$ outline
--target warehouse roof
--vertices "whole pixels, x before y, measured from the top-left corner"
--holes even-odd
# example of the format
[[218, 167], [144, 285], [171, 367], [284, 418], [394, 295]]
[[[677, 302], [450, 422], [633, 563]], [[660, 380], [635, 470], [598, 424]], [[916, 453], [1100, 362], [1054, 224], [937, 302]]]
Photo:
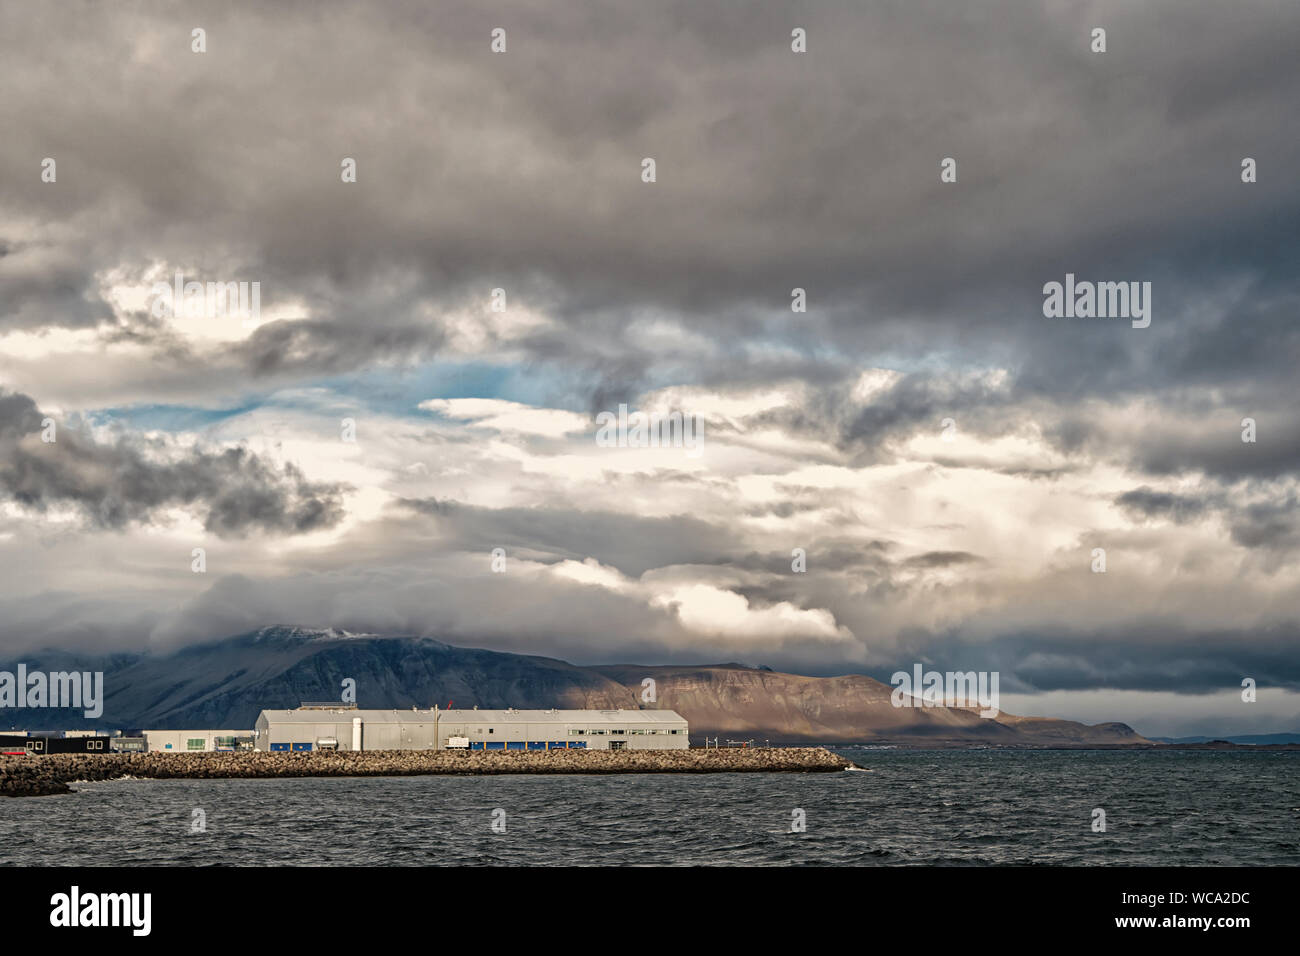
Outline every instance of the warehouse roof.
[[396, 723], [432, 721], [435, 717], [444, 722], [497, 722], [505, 724], [523, 722], [537, 723], [554, 722], [591, 724], [595, 726], [608, 725], [660, 723], [685, 723], [685, 719], [672, 710], [484, 710], [460, 709], [447, 710], [385, 709], [359, 710], [340, 708], [336, 710], [265, 710], [261, 713], [269, 720], [284, 722], [319, 723], [348, 722], [357, 716], [365, 723]]
[[482, 710], [455, 709], [439, 711], [441, 721], [464, 722], [490, 720], [506, 723], [515, 722], [580, 722], [598, 725], [617, 725], [625, 723], [684, 723], [684, 718], [670, 710]]

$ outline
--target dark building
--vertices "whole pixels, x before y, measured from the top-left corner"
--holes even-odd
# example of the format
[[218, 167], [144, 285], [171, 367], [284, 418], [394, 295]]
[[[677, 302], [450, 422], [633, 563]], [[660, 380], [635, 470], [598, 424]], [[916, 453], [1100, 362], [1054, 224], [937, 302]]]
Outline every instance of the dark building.
[[48, 735], [0, 735], [0, 752], [12, 752], [23, 751], [32, 755], [90, 753], [106, 753], [111, 751], [110, 737], [101, 735], [89, 736], [63, 737]]

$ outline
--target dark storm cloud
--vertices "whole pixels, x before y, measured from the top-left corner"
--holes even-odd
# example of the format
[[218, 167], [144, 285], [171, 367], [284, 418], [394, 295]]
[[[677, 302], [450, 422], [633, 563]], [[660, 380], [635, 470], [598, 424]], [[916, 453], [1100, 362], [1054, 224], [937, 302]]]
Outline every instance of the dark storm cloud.
[[[837, 572], [853, 575], [858, 583], [875, 585], [887, 579], [895, 564], [887, 555], [897, 547], [894, 543], [879, 540], [863, 542], [831, 537], [809, 542], [805, 550], [807, 559], [816, 570], [833, 569]], [[792, 556], [788, 553], [765, 554], [750, 551], [729, 557], [726, 566], [745, 571], [761, 572], [774, 578], [753, 592], [770, 603], [782, 600], [801, 601], [800, 595], [806, 583], [791, 577]]]
[[1098, 687], [1137, 690], [1165, 690], [1183, 693], [1210, 693], [1240, 687], [1243, 677], [1253, 677], [1260, 686], [1300, 688], [1300, 665], [1294, 651], [1300, 632], [1300, 621], [1291, 621], [1284, 624], [1243, 630], [1200, 631], [1173, 625], [1133, 625], [1099, 634], [1028, 635], [999, 642], [1003, 662], [1029, 689], [1046, 690]]
[[969, 552], [955, 551], [935, 551], [915, 556], [906, 560], [903, 566], [913, 569], [938, 569], [983, 562], [980, 557]]
[[1251, 504], [1240, 510], [1231, 523], [1231, 538], [1237, 543], [1249, 548], [1257, 548], [1275, 552], [1294, 552], [1300, 548], [1300, 505], [1294, 493], [1281, 500]]
[[606, 512], [586, 512], [557, 507], [544, 510], [529, 508], [482, 508], [452, 501], [403, 499], [398, 506], [437, 519], [440, 549], [490, 552], [496, 546], [515, 552], [525, 550], [546, 558], [580, 560], [591, 557], [634, 578], [653, 568], [674, 564], [722, 564], [741, 549], [741, 537], [721, 525], [688, 515], [639, 516]]
[[983, 383], [953, 382], [922, 374], [913, 374], [905, 377], [854, 415], [844, 428], [843, 440], [868, 446], [877, 446], [889, 439], [905, 438], [923, 429], [939, 435], [943, 419], [957, 413], [962, 417], [962, 429], [1007, 429], [1014, 414], [1007, 411], [1010, 401], [1006, 392]]
[[[1098, 416], [1096, 408], [1082, 410], [1068, 408], [1043, 412], [1043, 435], [1059, 451], [1085, 461], [1106, 460], [1154, 477], [1179, 476], [1193, 471], [1225, 485], [1238, 481], [1269, 482], [1300, 473], [1300, 421], [1294, 417], [1295, 389], [1278, 383], [1275, 387], [1261, 388], [1222, 397], [1175, 395], [1142, 418], [1135, 416], [1131, 424]], [[1255, 419], [1256, 441], [1242, 441], [1245, 418]], [[1157, 416], [1168, 413], [1172, 419], [1161, 421]]]
[[[679, 316], [713, 342], [768, 341], [804, 351], [850, 355], [942, 356], [1015, 368], [1020, 393], [1059, 396], [1155, 391], [1197, 370], [1209, 381], [1281, 382], [1298, 335], [1292, 320], [1300, 186], [1286, 171], [1300, 165], [1300, 144], [1283, 121], [1300, 95], [1300, 73], [1290, 65], [1300, 7], [1269, 7], [1265, 17], [1220, 5], [1095, 3], [1084, 10], [1019, 0], [982, 3], [980, 16], [939, 0], [801, 4], [673, 3], [652, 10], [630, 2], [582, 7], [507, 1], [488, 10], [385, 1], [365, 9], [334, 3], [9, 8], [6, 97], [1, 107], [0, 200], [15, 222], [0, 238], [18, 245], [29, 221], [95, 229], [80, 278], [15, 296], [38, 306], [83, 293], [96, 269], [126, 261], [190, 262], [212, 275], [261, 279], [266, 290], [313, 301], [322, 320], [354, 329], [351, 338], [324, 327], [269, 333], [237, 354], [254, 369], [272, 368], [279, 335], [296, 339], [298, 372], [331, 371], [412, 346], [438, 348], [410, 338], [425, 311], [482, 299], [498, 284], [559, 320], [526, 342], [532, 355], [580, 373], [594, 394], [619, 397], [629, 383], [656, 382], [664, 356], [641, 350], [625, 327], [629, 309]], [[1082, 278], [1153, 280], [1156, 318], [1144, 335], [1112, 323], [1044, 320], [1041, 286], [1070, 270]], [[673, 366], [704, 382], [768, 378], [791, 359], [719, 363], [703, 355]], [[49, 323], [85, 323], [85, 309], [37, 308]], [[810, 312], [793, 317], [787, 306], [792, 286], [809, 289]], [[1237, 164], [1248, 154], [1260, 162], [1260, 182], [1242, 185]], [[1089, 29], [1104, 22], [1110, 51], [1090, 53]], [[203, 21], [210, 50], [191, 54], [189, 29]], [[39, 182], [39, 159], [60, 160], [58, 184]], [[958, 184], [939, 183], [939, 159], [958, 159]], [[809, 53], [789, 52], [793, 25], [808, 29]], [[489, 30], [507, 28], [508, 53], [489, 53]], [[358, 159], [358, 183], [338, 182], [342, 157]], [[639, 182], [641, 157], [658, 160], [658, 183]], [[1259, 292], [1233, 302], [1244, 281]], [[864, 433], [892, 423], [856, 422]]]
[[[439, 499], [401, 499], [397, 507], [435, 518], [440, 549], [488, 552], [495, 547], [528, 552], [539, 561], [592, 558], [635, 579], [651, 569], [674, 565], [712, 566], [779, 578], [741, 591], [771, 603], [785, 599], [798, 604], [808, 596], [800, 584], [781, 580], [791, 578], [791, 552], [759, 553], [749, 549], [743, 536], [723, 523], [683, 514], [653, 517], [604, 512], [589, 512], [560, 508], [482, 508]], [[806, 554], [815, 567], [853, 576], [857, 582], [885, 589], [898, 569], [925, 571], [983, 561], [967, 552], [930, 552], [900, 561], [888, 556], [897, 547], [891, 542], [818, 537], [806, 542]]]
[[[1266, 567], [1275, 568], [1300, 552], [1300, 510], [1295, 492], [1278, 491], [1257, 483], [1246, 483], [1232, 488], [1217, 487], [1213, 490], [1186, 494], [1158, 491], [1146, 486], [1118, 495], [1113, 502], [1133, 520], [1144, 523], [1166, 521], [1182, 525], [1213, 519], [1222, 519], [1234, 544], [1267, 554]], [[1248, 501], [1249, 496], [1259, 494], [1261, 490], [1272, 492], [1273, 497], [1267, 500]]]
[[83, 252], [76, 243], [62, 245], [49, 241], [6, 241], [4, 234], [7, 228], [4, 219], [0, 214], [0, 331], [11, 329], [38, 329], [49, 326], [86, 327], [111, 319], [111, 312], [107, 305], [86, 294], [93, 286], [93, 277], [82, 257]]
[[822, 505], [815, 501], [796, 502], [792, 501], [781, 501], [746, 507], [745, 514], [750, 517], [761, 517], [770, 516], [782, 518], [789, 518], [798, 514], [818, 510]]
[[873, 662], [872, 673], [885, 680], [889, 671], [920, 659], [940, 669], [999, 671], [1004, 694], [1097, 689], [1171, 692], [1194, 694], [1240, 689], [1242, 678], [1252, 677], [1260, 687], [1300, 688], [1300, 661], [1294, 651], [1300, 635], [1300, 619], [1246, 629], [1201, 629], [1170, 621], [1143, 621], [1108, 628], [1041, 630], [1009, 633], [976, 645], [959, 634], [917, 630], [910, 632], [906, 652], [887, 655], [885, 663]]
[[1202, 470], [1211, 475], [1228, 479], [1243, 477], [1273, 478], [1300, 470], [1300, 422], [1293, 417], [1275, 416], [1271, 419], [1261, 416], [1268, 433], [1253, 443], [1242, 443], [1240, 422], [1231, 419], [1221, 422], [1215, 431], [1206, 430], [1198, 434], [1154, 434], [1134, 448], [1135, 464], [1151, 474], [1175, 474], [1191, 470]]
[[85, 432], [56, 421], [55, 441], [46, 443], [41, 438], [45, 416], [28, 395], [0, 393], [0, 494], [27, 509], [42, 513], [53, 506], [70, 505], [79, 509], [94, 525], [111, 530], [156, 520], [161, 509], [184, 506], [202, 516], [207, 530], [224, 537], [262, 531], [280, 534], [302, 533], [333, 527], [343, 516], [343, 485], [311, 482], [291, 463], [279, 468], [241, 447], [217, 451], [189, 450], [177, 461], [161, 461], [145, 443], [125, 437], [103, 443]]
[[[864, 467], [903, 458], [902, 446], [954, 417], [961, 437], [1028, 437], [1026, 459], [973, 461], [962, 445], [921, 461], [1049, 482], [1112, 465], [1126, 477], [1095, 482], [1158, 558], [1172, 535], [1286, 564], [1300, 551], [1294, 484], [1300, 461], [1294, 387], [1300, 313], [1300, 142], [1293, 119], [1300, 96], [1300, 5], [1271, 3], [887, 0], [769, 3], [711, 0], [585, 4], [372, 2], [29, 4], [0, 0], [0, 330], [85, 329], [108, 318], [101, 285], [139, 281], [159, 263], [199, 280], [260, 281], [264, 308], [302, 306], [306, 318], [269, 322], [235, 344], [208, 346], [141, 312], [101, 332], [109, 352], [144, 353], [158, 376], [118, 403], [203, 402], [218, 385], [236, 395], [444, 355], [455, 339], [445, 323], [483, 307], [493, 287], [548, 320], [508, 340], [482, 330], [479, 349], [502, 351], [565, 407], [602, 412], [658, 386], [802, 384], [801, 397], [744, 423], [808, 445], [796, 466]], [[421, 550], [522, 553], [543, 562], [592, 557], [633, 577], [677, 564], [745, 579], [731, 586], [755, 605], [829, 609], [889, 669], [918, 659], [1003, 670], [1005, 688], [1218, 690], [1244, 675], [1296, 687], [1295, 628], [1203, 630], [1143, 623], [1089, 631], [1019, 630], [1035, 612], [1055, 621], [1058, 580], [1008, 583], [999, 534], [1012, 496], [993, 499], [985, 540], [920, 537], [944, 517], [903, 507], [871, 529], [829, 490], [776, 464], [776, 503], [735, 494], [707, 513], [678, 514], [672, 491], [703, 479], [670, 471], [627, 477], [629, 514], [582, 511], [557, 487], [538, 507], [496, 509], [409, 498], [352, 550], [305, 557], [331, 566], [286, 585], [255, 562], [177, 614], [169, 633], [214, 636], [279, 620], [419, 632], [483, 633], [496, 644], [610, 660], [597, 633], [627, 621], [615, 650], [663, 660], [667, 617], [596, 586], [549, 593], [450, 577], [430, 588]], [[143, 439], [96, 440], [70, 426], [44, 446], [31, 399], [0, 396], [0, 492], [31, 510], [74, 504], [103, 529], [150, 521], [165, 507], [192, 508], [216, 534], [290, 533], [337, 525], [344, 491], [238, 449], [166, 455]], [[1043, 318], [1042, 285], [1070, 272], [1082, 280], [1151, 281], [1153, 324]], [[11, 628], [71, 639], [88, 620], [112, 639], [137, 629], [138, 613], [64, 594], [54, 613], [32, 604]], [[962, 619], [961, 584], [990, 602], [984, 645], [906, 622]], [[1258, 584], [1225, 560], [1197, 582], [1222, 603]], [[793, 642], [765, 661], [841, 673], [855, 665]], [[1070, 490], [1040, 508], [1047, 538], [1088, 519]], [[765, 527], [818, 528], [822, 508], [844, 537], [804, 534], [781, 551]], [[899, 371], [896, 383], [859, 402], [853, 384], [869, 366]], [[136, 386], [111, 365], [96, 398]], [[496, 630], [474, 632], [474, 617], [505, 602]], [[808, 574], [792, 574], [788, 546], [808, 548]], [[472, 437], [437, 440], [459, 464]], [[1108, 53], [1088, 51], [1091, 27], [1108, 29]], [[509, 53], [489, 52], [489, 30], [508, 30]], [[808, 29], [809, 53], [790, 53], [792, 27]], [[741, 445], [746, 428], [720, 423], [711, 433]], [[957, 159], [958, 183], [939, 183], [940, 159]], [[1259, 183], [1239, 181], [1244, 156], [1259, 160]], [[43, 157], [58, 159], [58, 183], [39, 181]], [[342, 158], [358, 160], [358, 183], [340, 183]], [[189, 52], [193, 27], [207, 29], [208, 53]], [[793, 287], [807, 289], [808, 313], [790, 312]], [[639, 181], [645, 156], [658, 160], [658, 183]], [[1244, 416], [1258, 420], [1258, 442], [1239, 440]], [[1295, 599], [1280, 580], [1269, 614]], [[404, 494], [445, 493], [412, 480]]]
[[314, 373], [331, 373], [351, 370], [370, 361], [383, 361], [395, 358], [411, 359], [422, 354], [432, 358], [442, 337], [427, 326], [381, 326], [351, 325], [341, 321], [297, 320], [274, 322], [258, 327], [247, 340], [238, 344], [234, 350], [254, 377], [287, 371], [308, 370]]
[[1180, 524], [1199, 519], [1207, 510], [1207, 502], [1196, 497], [1156, 491], [1145, 486], [1123, 493], [1115, 498], [1115, 503], [1130, 516], [1138, 520], [1158, 519], [1169, 520]]

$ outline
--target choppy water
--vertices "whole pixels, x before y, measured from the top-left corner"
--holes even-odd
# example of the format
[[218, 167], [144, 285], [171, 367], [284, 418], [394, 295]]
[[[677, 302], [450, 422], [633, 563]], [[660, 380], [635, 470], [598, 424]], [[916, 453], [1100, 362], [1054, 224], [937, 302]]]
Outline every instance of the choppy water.
[[[1300, 863], [1300, 753], [946, 751], [840, 750], [871, 773], [452, 777], [187, 781], [129, 780], [77, 785], [75, 795], [0, 801], [0, 864], [466, 865], [519, 864], [811, 864], [854, 865], [960, 864], [1293, 865]], [[1106, 810], [1106, 833], [1092, 832], [1093, 809]], [[190, 832], [195, 808], [206, 812], [206, 832]], [[806, 813], [806, 832], [790, 832], [795, 808]], [[506, 833], [492, 832], [493, 810], [505, 810]]]

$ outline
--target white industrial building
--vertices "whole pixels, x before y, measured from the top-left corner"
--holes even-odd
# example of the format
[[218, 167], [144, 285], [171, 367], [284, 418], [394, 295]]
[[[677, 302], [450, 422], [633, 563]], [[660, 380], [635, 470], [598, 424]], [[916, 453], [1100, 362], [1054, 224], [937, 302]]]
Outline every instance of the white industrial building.
[[268, 751], [356, 750], [440, 750], [445, 749], [531, 751], [562, 749], [614, 750], [625, 749], [688, 749], [688, 721], [670, 710], [438, 710], [363, 710], [341, 706], [334, 708], [309, 707], [290, 710], [263, 710], [257, 719], [254, 734], [255, 748]]
[[242, 749], [241, 742], [249, 740], [252, 735], [248, 730], [144, 730], [145, 747], [149, 752], [158, 751], [170, 752], [231, 751]]

